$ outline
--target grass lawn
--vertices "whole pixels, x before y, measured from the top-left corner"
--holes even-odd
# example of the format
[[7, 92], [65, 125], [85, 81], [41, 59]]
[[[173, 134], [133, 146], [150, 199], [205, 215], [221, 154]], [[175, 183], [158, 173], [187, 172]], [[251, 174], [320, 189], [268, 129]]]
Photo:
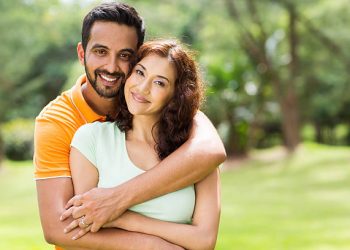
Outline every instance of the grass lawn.
[[[320, 146], [313, 144], [306, 144], [292, 157], [283, 157], [279, 149], [272, 149], [253, 152], [250, 160], [242, 161], [228, 161], [222, 174], [222, 214], [217, 249], [228, 250], [234, 249], [243, 250], [317, 250], [350, 249], [350, 148]], [[37, 209], [36, 201], [35, 184], [33, 180], [31, 162], [5, 162], [0, 172], [0, 249], [18, 250], [37, 249], [52, 249], [43, 240]]]
[[33, 174], [32, 161], [26, 162], [5, 162], [0, 172], [0, 249], [13, 250], [35, 250], [54, 249], [45, 243], [42, 234], [38, 212], [35, 187], [35, 182], [33, 178]]
[[222, 178], [222, 216], [217, 249], [262, 250], [319, 250], [350, 249], [350, 148], [332, 147], [308, 144], [298, 150], [295, 156], [278, 160], [276, 156], [276, 150], [270, 150], [260, 151], [252, 154], [252, 160], [245, 162], [230, 170], [223, 173]]

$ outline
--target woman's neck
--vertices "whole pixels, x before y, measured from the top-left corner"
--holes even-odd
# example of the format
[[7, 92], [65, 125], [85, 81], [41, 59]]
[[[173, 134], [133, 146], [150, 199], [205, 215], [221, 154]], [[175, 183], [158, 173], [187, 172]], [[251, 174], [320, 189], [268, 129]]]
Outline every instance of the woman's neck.
[[145, 142], [148, 144], [153, 146], [155, 144], [155, 140], [153, 136], [157, 134], [156, 132], [156, 128], [153, 128], [157, 120], [154, 117], [150, 116], [135, 116], [133, 117], [132, 126], [132, 130], [129, 130], [127, 134], [127, 139], [130, 140], [135, 140], [143, 142]]

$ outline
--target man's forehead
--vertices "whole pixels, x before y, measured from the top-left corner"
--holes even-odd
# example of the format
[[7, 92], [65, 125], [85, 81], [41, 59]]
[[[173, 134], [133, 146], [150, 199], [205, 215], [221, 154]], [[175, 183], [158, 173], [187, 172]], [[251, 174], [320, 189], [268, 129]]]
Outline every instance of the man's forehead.
[[120, 24], [113, 22], [103, 22], [99, 21], [94, 23], [91, 29], [88, 45], [90, 48], [96, 44], [100, 44], [108, 48], [121, 50], [122, 49], [129, 49], [136, 50], [137, 46], [137, 39], [138, 41], [137, 35], [136, 28], [122, 24]]

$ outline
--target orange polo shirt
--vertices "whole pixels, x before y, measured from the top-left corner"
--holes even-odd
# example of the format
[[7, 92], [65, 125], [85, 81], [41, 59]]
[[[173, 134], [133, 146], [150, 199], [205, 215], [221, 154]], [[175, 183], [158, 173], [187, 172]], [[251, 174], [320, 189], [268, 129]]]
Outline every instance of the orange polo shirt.
[[86, 81], [86, 76], [82, 75], [77, 81], [75, 85], [69, 90], [64, 92], [54, 100], [49, 103], [41, 112], [36, 119], [35, 125], [34, 144], [34, 152], [35, 178], [40, 179], [60, 177], [69, 177], [71, 176], [69, 164], [70, 144], [73, 137], [78, 128], [84, 124], [96, 121], [104, 121], [105, 118], [95, 113], [88, 105], [83, 97], [81, 87]]
[[[88, 105], [84, 99], [81, 87], [86, 81], [86, 76], [82, 75], [77, 81], [75, 85], [69, 90], [64, 92], [54, 100], [49, 103], [41, 112], [37, 117], [35, 122], [34, 145], [34, 156], [33, 160], [35, 167], [35, 179], [41, 179], [63, 177], [71, 177], [71, 174], [69, 165], [70, 145], [73, 137], [78, 128], [84, 124], [96, 121], [105, 121], [105, 117], [96, 114]], [[56, 246], [56, 250], [62, 249]]]

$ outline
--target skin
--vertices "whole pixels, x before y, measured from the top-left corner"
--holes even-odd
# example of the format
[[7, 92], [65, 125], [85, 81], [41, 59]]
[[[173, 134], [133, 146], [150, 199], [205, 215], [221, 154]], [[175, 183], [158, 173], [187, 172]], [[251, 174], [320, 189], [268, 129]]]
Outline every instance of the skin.
[[136, 65], [126, 83], [124, 91], [127, 105], [129, 110], [134, 116], [136, 115], [147, 116], [148, 119], [152, 118], [153, 121], [158, 120], [159, 114], [162, 109], [170, 100], [174, 93], [176, 74], [175, 70], [172, 64], [170, 64], [166, 58], [151, 54], [138, 63]]
[[[65, 210], [65, 206], [68, 201], [74, 195], [72, 182], [71, 178], [50, 178], [36, 181], [39, 208], [43, 231], [46, 241], [49, 243], [61, 246], [67, 249], [155, 249], [182, 249], [157, 237], [143, 234], [137, 234], [130, 232], [115, 229], [109, 230], [104, 229], [94, 234], [89, 234], [79, 241], [72, 241], [74, 233], [64, 234], [63, 230], [73, 219], [69, 218], [65, 221], [60, 221], [60, 216]], [[97, 69], [102, 69], [111, 73], [120, 71], [127, 73], [129, 69], [129, 62], [124, 60], [124, 51], [131, 48], [135, 52], [137, 38], [135, 29], [122, 25], [111, 23], [106, 23], [96, 22], [92, 28], [89, 42], [86, 51], [83, 50], [81, 43], [78, 44], [77, 49], [79, 60], [84, 66], [84, 56], [87, 63], [87, 68], [92, 72]], [[85, 99], [89, 104], [97, 113], [102, 114], [112, 113], [114, 109], [114, 104], [113, 99], [100, 96], [88, 81], [83, 88], [83, 94]], [[101, 58], [96, 55], [95, 44], [100, 44], [106, 47], [106, 56]], [[109, 87], [103, 86], [103, 81], [98, 78], [97, 81], [101, 88], [111, 89], [115, 86]]]
[[[166, 58], [151, 54], [142, 59], [136, 66], [126, 83], [125, 90], [125, 95], [128, 107], [133, 116], [133, 129], [127, 132], [127, 138], [126, 145], [129, 157], [133, 161], [135, 165], [144, 170], [150, 170], [155, 165], [160, 162], [154, 149], [154, 140], [151, 131], [153, 126], [159, 118], [159, 114], [164, 107], [169, 101], [173, 95], [176, 77], [175, 71], [173, 65], [169, 63]], [[220, 207], [219, 174], [217, 169], [195, 185], [196, 199], [196, 204], [192, 224], [182, 224], [163, 221], [151, 218], [129, 211], [126, 212], [117, 219], [104, 225], [104, 227], [121, 228], [131, 231], [144, 233], [158, 236], [168, 241], [181, 246], [187, 249], [214, 249], [216, 241], [219, 223]], [[70, 161], [75, 194], [81, 194], [97, 186], [99, 177], [96, 167], [85, 158], [83, 154], [76, 148], [72, 148], [71, 151]], [[65, 229], [66, 233], [79, 226], [84, 229], [74, 236], [78, 238], [84, 235], [89, 230], [91, 226], [81, 225], [80, 219], [76, 219]]]

